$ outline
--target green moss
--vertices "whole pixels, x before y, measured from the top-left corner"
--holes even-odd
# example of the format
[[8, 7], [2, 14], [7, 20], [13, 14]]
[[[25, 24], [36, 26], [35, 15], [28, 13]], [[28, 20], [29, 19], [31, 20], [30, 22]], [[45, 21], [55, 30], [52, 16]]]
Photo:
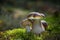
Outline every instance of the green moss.
[[18, 29], [9, 30], [5, 32], [5, 36], [11, 40], [35, 40], [42, 39], [38, 36], [37, 36], [31, 32], [27, 33], [25, 29], [18, 28]]

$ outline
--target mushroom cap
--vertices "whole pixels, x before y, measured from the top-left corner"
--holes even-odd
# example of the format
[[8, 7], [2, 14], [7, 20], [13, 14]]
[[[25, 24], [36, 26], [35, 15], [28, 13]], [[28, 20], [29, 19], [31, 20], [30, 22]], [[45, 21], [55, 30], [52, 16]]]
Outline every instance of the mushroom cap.
[[29, 19], [42, 19], [40, 18], [44, 17], [46, 16], [42, 13], [36, 12], [30, 12], [28, 16], [26, 17]]
[[24, 19], [23, 21], [22, 19], [21, 25], [25, 27], [27, 26], [31, 26], [32, 25], [30, 21], [28, 19]]
[[48, 25], [46, 21], [45, 20], [41, 20], [41, 22], [45, 29], [49, 26]]

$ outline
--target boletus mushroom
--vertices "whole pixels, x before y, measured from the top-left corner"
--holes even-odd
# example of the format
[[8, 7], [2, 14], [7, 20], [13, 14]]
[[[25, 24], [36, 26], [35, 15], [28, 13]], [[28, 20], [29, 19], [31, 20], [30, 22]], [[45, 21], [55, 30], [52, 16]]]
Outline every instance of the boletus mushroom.
[[36, 12], [32, 12], [28, 14], [27, 18], [29, 19], [32, 24], [32, 29], [31, 29], [33, 33], [38, 34], [39, 34], [45, 31], [45, 26], [47, 26], [47, 25], [46, 21], [40, 20], [46, 16], [42, 13]]
[[47, 22], [44, 20], [40, 20], [46, 16], [42, 13], [36, 12], [30, 12], [26, 18], [26, 19], [23, 20], [21, 24], [24, 25], [25, 29], [26, 27], [27, 32], [30, 32], [31, 31], [36, 34], [39, 34], [45, 31], [45, 29], [47, 26]]

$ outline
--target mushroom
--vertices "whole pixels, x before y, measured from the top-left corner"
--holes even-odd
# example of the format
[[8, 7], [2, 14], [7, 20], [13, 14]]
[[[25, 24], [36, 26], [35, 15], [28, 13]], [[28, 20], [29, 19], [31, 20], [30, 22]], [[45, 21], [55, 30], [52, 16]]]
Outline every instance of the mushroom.
[[39, 34], [45, 31], [45, 28], [43, 27], [46, 27], [42, 24], [46, 23], [40, 20], [45, 17], [45, 15], [41, 13], [37, 12], [32, 12], [30, 13], [29, 14], [27, 17], [29, 19], [32, 24], [32, 29], [31, 29], [33, 33], [38, 34]]
[[46, 29], [48, 26], [47, 22], [45, 20], [41, 20], [41, 25]]
[[23, 26], [22, 27], [26, 28], [26, 31], [29, 32], [30, 32], [32, 28], [31, 29], [32, 24], [31, 23], [28, 19], [25, 19], [21, 21], [23, 22], [19, 23]]
[[26, 18], [27, 19], [22, 20], [21, 24], [22, 24], [25, 29], [26, 27], [27, 32], [30, 32], [31, 31], [36, 34], [39, 34], [45, 31], [45, 29], [47, 26], [47, 24], [45, 20], [40, 20], [45, 17], [45, 15], [41, 13], [35, 12], [30, 12]]

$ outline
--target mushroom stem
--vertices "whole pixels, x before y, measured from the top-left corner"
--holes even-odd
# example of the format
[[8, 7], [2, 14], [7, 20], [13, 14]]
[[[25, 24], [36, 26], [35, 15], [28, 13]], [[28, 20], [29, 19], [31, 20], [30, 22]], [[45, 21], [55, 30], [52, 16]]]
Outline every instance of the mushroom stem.
[[44, 27], [42, 26], [41, 25], [41, 21], [39, 19], [35, 19], [34, 23], [31, 25], [33, 25], [32, 30], [32, 32], [36, 34], [40, 34], [41, 32], [45, 31]]
[[26, 26], [26, 31], [29, 32], [31, 31], [31, 27], [30, 26]]

